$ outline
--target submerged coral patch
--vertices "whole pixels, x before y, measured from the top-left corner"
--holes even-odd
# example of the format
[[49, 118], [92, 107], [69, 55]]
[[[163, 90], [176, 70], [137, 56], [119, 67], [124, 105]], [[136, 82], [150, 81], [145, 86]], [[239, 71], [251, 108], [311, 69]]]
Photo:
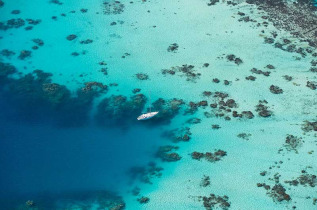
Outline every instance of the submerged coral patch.
[[231, 62], [233, 62], [238, 65], [242, 64], [243, 62], [241, 58], [237, 57], [233, 54], [230, 54], [226, 56], [227, 60]]
[[158, 152], [157, 150], [156, 156], [160, 158], [162, 161], [169, 162], [173, 162], [178, 161], [182, 158], [181, 157], [178, 153], [174, 152], [180, 147], [168, 145], [167, 146], [163, 146], [159, 147]]
[[174, 52], [174, 53], [178, 50], [179, 46], [177, 43], [174, 43], [170, 45], [167, 49], [168, 52]]
[[189, 124], [197, 124], [201, 123], [201, 119], [197, 118], [191, 118], [187, 120], [186, 123]]
[[220, 1], [221, 0], [209, 0], [210, 2], [206, 4], [209, 6], [210, 6], [214, 5]]
[[123, 126], [127, 126], [136, 120], [136, 118], [142, 111], [146, 103], [146, 97], [142, 94], [137, 94], [132, 96], [128, 99], [127, 97], [120, 95], [113, 95], [104, 99], [99, 103], [95, 117], [98, 123], [104, 125], [109, 125], [122, 127]]
[[283, 93], [283, 89], [280, 88], [280, 87], [273, 85], [271, 85], [270, 88], [269, 87], [271, 93], [276, 94], [282, 94]]
[[75, 193], [67, 195], [67, 194], [63, 196], [65, 198], [58, 201], [54, 209], [91, 209], [93, 204], [99, 209], [124, 210], [126, 205], [122, 197], [113, 192], [105, 191], [90, 191], [92, 192], [79, 193]]
[[145, 204], [149, 202], [151, 200], [147, 197], [143, 196], [137, 199], [137, 201], [141, 204]]
[[254, 4], [266, 12], [269, 16], [269, 21], [271, 21], [277, 29], [283, 29], [290, 32], [297, 37], [302, 37], [312, 46], [317, 47], [317, 41], [315, 33], [317, 28], [313, 27], [317, 25], [316, 13], [315, 15], [316, 8], [309, 1], [311, 0], [298, 1], [295, 3], [288, 3], [282, 0], [269, 1], [255, 0], [247, 0], [246, 2], [250, 4]]
[[5, 22], [0, 22], [0, 30], [6, 30], [14, 28], [19, 28], [25, 25], [25, 20], [24, 20], [20, 18], [16, 19], [12, 19], [8, 20]]
[[60, 1], [58, 0], [57, 0], [50, 0], [50, 3], [60, 5], [64, 4]]
[[285, 181], [285, 183], [295, 186], [297, 186], [299, 184], [305, 186], [315, 187], [317, 185], [317, 181], [316, 176], [317, 175], [309, 174], [304, 170], [303, 170], [301, 175], [295, 179], [290, 181]]
[[311, 81], [307, 81], [306, 86], [307, 87], [313, 90], [316, 90], [317, 88], [317, 82]]
[[11, 63], [6, 63], [0, 62], [0, 81], [3, 80], [8, 79], [8, 76], [17, 72], [17, 71], [16, 67], [10, 64]]
[[203, 202], [203, 204], [206, 210], [217, 209], [219, 208], [220, 209], [226, 210], [230, 208], [231, 204], [229, 201], [229, 197], [225, 195], [223, 196], [218, 196], [214, 194], [210, 194], [210, 196], [199, 196], [200, 200], [201, 198]]
[[115, 14], [113, 15], [120, 14], [124, 11], [125, 7], [124, 4], [119, 1], [111, 0], [109, 1], [104, 1], [103, 5], [104, 11], [103, 9], [104, 14], [108, 15]]
[[249, 140], [249, 139], [252, 135], [248, 133], [241, 133], [237, 135], [237, 137], [245, 140]]
[[271, 72], [269, 71], [263, 71], [256, 68], [252, 68], [250, 71], [255, 74], [259, 74], [260, 75], [261, 74], [268, 77], [268, 75], [269, 77]]
[[205, 187], [209, 186], [210, 184], [210, 177], [205, 175], [204, 176], [201, 181], [200, 184], [200, 186]]
[[156, 177], [158, 178], [162, 176], [162, 172], [163, 168], [161, 167], [155, 166], [157, 165], [153, 162], [150, 162], [147, 166], [141, 167], [132, 167], [128, 172], [128, 173], [132, 180], [136, 180], [136, 179], [144, 183], [151, 184], [152, 184], [152, 182], [151, 180]]
[[259, 100], [259, 102], [256, 106], [256, 112], [257, 112], [259, 116], [264, 117], [270, 117], [273, 113], [274, 112], [270, 111], [268, 106], [265, 105], [269, 103], [265, 100]]
[[71, 34], [67, 36], [66, 39], [70, 41], [71, 41], [77, 38], [77, 35], [73, 34]]
[[88, 44], [93, 43], [93, 40], [89, 39], [84, 40], [80, 41], [80, 44]]
[[36, 38], [38, 39], [32, 39], [33, 42], [39, 46], [43, 46], [44, 45], [44, 41], [40, 39]]
[[307, 121], [309, 120], [305, 121], [303, 125], [302, 126], [302, 130], [306, 132], [317, 131], [317, 121]]
[[288, 151], [296, 151], [297, 153], [297, 149], [302, 146], [302, 138], [292, 135], [287, 135], [284, 146]]
[[161, 124], [165, 124], [170, 123], [171, 119], [172, 119], [178, 114], [180, 109], [184, 103], [184, 101], [180, 99], [174, 98], [175, 99], [165, 100], [161, 98], [160, 98], [153, 102], [153, 110], [155, 110], [159, 112], [160, 113], [149, 121], [146, 122], [146, 124], [150, 124], [154, 125]]
[[168, 74], [173, 75], [177, 73], [179, 73], [180, 76], [185, 76], [187, 81], [190, 81], [195, 82], [196, 80], [196, 79], [200, 78], [201, 74], [202, 73], [196, 73], [196, 70], [193, 68], [196, 66], [190, 65], [184, 64], [186, 65], [172, 67], [169, 69], [162, 69], [161, 71], [163, 75], [167, 75]]
[[138, 73], [135, 75], [137, 79], [142, 80], [148, 80], [149, 78], [149, 76], [147, 74], [143, 73]]
[[193, 159], [199, 160], [203, 158], [210, 162], [215, 162], [220, 161], [223, 157], [227, 155], [227, 152], [226, 152], [222, 150], [215, 150], [215, 152], [214, 153], [210, 152], [203, 153], [199, 152], [195, 152], [197, 151], [191, 153], [192, 160]]
[[32, 52], [28, 50], [23, 50], [19, 53], [21, 54], [18, 56], [19, 59], [24, 60], [26, 58], [31, 57]]
[[[88, 122], [89, 109], [95, 96], [97, 96], [98, 91], [94, 90], [87, 91], [77, 90], [76, 96], [72, 96], [69, 90], [64, 86], [56, 83], [52, 83], [51, 78], [52, 74], [43, 72], [42, 70], [36, 70], [17, 79], [8, 78], [9, 75], [16, 72], [16, 68], [10, 64], [4, 63], [0, 63], [0, 80], [4, 81], [3, 85], [7, 89], [4, 89], [4, 93], [7, 97], [8, 100], [14, 102], [15, 109], [19, 113], [21, 118], [25, 117], [29, 120], [38, 120], [44, 117], [46, 120], [50, 120], [54, 123], [65, 126], [78, 126]], [[29, 110], [28, 114], [24, 114], [22, 110]], [[41, 114], [46, 112], [46, 115]]]
[[182, 128], [178, 128], [170, 130], [163, 132], [162, 137], [167, 138], [173, 142], [174, 143], [176, 143], [182, 141], [186, 142], [190, 140], [192, 134], [189, 127], [180, 127]]
[[291, 199], [290, 195], [286, 193], [286, 189], [280, 184], [275, 184], [269, 192], [268, 190], [268, 195], [273, 198], [274, 201], [280, 202], [285, 200], [286, 201], [290, 201]]
[[10, 58], [11, 56], [15, 55], [15, 52], [7, 49], [4, 49], [0, 51], [0, 55], [6, 57]]

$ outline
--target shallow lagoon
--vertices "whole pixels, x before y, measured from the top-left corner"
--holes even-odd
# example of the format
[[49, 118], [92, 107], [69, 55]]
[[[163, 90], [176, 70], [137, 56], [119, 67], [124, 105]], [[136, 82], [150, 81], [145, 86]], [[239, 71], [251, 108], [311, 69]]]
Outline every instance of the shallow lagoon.
[[[51, 209], [80, 208], [96, 209], [103, 203], [103, 208], [123, 208], [122, 201], [127, 209], [208, 209], [208, 201], [215, 199], [210, 193], [216, 194], [217, 207], [224, 209], [292, 209], [294, 205], [299, 209], [315, 209], [316, 199], [315, 179], [311, 175], [316, 175], [316, 132], [314, 128], [303, 129], [306, 120], [315, 122], [317, 113], [315, 84], [316, 72], [312, 71], [316, 48], [277, 25], [273, 26], [274, 14], [263, 5], [265, 11], [258, 9], [259, 5], [238, 1], [236, 5], [226, 1], [210, 1], [216, 4], [208, 6], [209, 1], [149, 1], [121, 2], [95, 0], [91, 1], [34, 1], [30, 3], [4, 0], [0, 16], [2, 22], [14, 18], [21, 18], [26, 21], [22, 27], [0, 30], [0, 50], [7, 49], [15, 53], [10, 55], [1, 54], [1, 63], [11, 63], [17, 71], [6, 75], [7, 67], [1, 66], [0, 80], [2, 84], [1, 106], [4, 111], [1, 115], [1, 165], [2, 207], [7, 208]], [[139, 122], [134, 120], [148, 104], [149, 91], [155, 108], [161, 111], [162, 116], [147, 122]], [[226, 155], [215, 162], [214, 158], [195, 160], [191, 155], [194, 151], [202, 153], [213, 153], [219, 149], [225, 151]], [[294, 135], [300, 142], [295, 149], [287, 149], [287, 135]], [[180, 147], [157, 155], [159, 147], [169, 145]], [[284, 92], [276, 95], [269, 89], [274, 84]], [[296, 179], [303, 180], [297, 187], [284, 182]], [[36, 68], [52, 74], [48, 78], [40, 72], [32, 73]], [[203, 177], [208, 176], [211, 182], [205, 186], [201, 184]], [[189, 138], [184, 136], [184, 127], [190, 128]], [[228, 97], [216, 96], [216, 91], [228, 94]], [[279, 183], [287, 191], [273, 189]], [[138, 78], [137, 73], [145, 74], [149, 79]], [[45, 44], [35, 43], [32, 39], [41, 39]], [[25, 52], [21, 54], [22, 49], [32, 52], [29, 58]], [[35, 205], [25, 205], [27, 200], [33, 200]], [[77, 35], [74, 40], [66, 39], [71, 34]], [[253, 117], [246, 113], [240, 117], [244, 111], [252, 111]], [[292, 81], [285, 80], [285, 75], [292, 76]], [[174, 129], [178, 132], [161, 135]], [[234, 99], [235, 103], [227, 103], [227, 99]], [[217, 104], [217, 108], [211, 108], [209, 104]], [[107, 192], [114, 191], [120, 198]], [[130, 99], [140, 93], [145, 95]], [[209, 97], [204, 91], [213, 92]], [[262, 16], [273, 17], [270, 21]], [[141, 92], [132, 92], [139, 87]], [[270, 45], [268, 38], [274, 38]], [[267, 191], [264, 185], [271, 185]]]

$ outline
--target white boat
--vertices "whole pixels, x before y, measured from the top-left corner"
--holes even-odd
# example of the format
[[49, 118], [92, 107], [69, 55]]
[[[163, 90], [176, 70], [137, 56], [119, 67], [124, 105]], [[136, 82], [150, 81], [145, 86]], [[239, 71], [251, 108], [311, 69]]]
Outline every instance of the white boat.
[[151, 118], [158, 114], [160, 112], [150, 112], [143, 114], [138, 117], [137, 120], [146, 120]]
[[151, 112], [151, 97], [149, 97], [150, 105], [149, 110], [150, 108], [149, 112], [143, 114], [138, 117], [137, 120], [147, 120], [153, 117], [159, 113], [158, 111], [154, 112]]

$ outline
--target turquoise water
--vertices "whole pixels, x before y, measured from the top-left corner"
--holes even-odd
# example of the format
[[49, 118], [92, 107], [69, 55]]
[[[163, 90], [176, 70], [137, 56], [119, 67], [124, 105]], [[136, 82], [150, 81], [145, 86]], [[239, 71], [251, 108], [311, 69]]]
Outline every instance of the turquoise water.
[[[316, 49], [283, 29], [278, 29], [270, 22], [262, 24], [265, 13], [254, 5], [239, 1], [237, 5], [232, 5], [226, 1], [220, 1], [209, 7], [207, 0], [153, 1], [105, 1], [101, 0], [79, 1], [72, 0], [50, 1], [15, 1], [3, 0], [3, 5], [0, 9], [0, 85], [0, 140], [1, 188], [0, 195], [1, 209], [207, 209], [211, 208], [226, 209], [293, 209], [317, 209], [316, 166], [317, 94], [316, 89], [307, 87], [308, 81], [317, 84], [316, 72], [310, 70], [316, 58]], [[274, 32], [278, 35], [274, 42], [282, 42], [286, 39], [298, 48], [304, 48], [305, 54], [282, 50], [264, 42], [265, 38], [271, 38]], [[139, 122], [135, 119], [150, 106], [149, 95], [154, 109], [160, 111], [159, 115], [148, 121]], [[210, 160], [206, 155], [199, 160], [192, 158], [192, 152], [213, 153], [218, 150], [226, 151], [226, 155], [217, 160]], [[234, 110], [239, 114], [250, 110], [254, 117], [234, 117]], [[271, 84], [280, 87], [284, 93], [275, 94], [270, 91]], [[289, 135], [293, 135], [298, 144], [288, 144]], [[270, 72], [269, 76], [256, 72], [252, 68]], [[242, 16], [249, 16], [253, 21], [238, 21]], [[287, 184], [291, 180], [300, 180], [297, 186]], [[204, 176], [209, 177], [209, 184], [201, 184]], [[286, 191], [273, 190], [280, 183]], [[271, 186], [268, 190], [257, 185], [263, 183]], [[264, 105], [270, 115], [261, 114]], [[305, 121], [309, 121], [312, 125], [304, 130]], [[217, 92], [229, 95], [222, 100]], [[285, 75], [292, 76], [292, 81], [285, 80]], [[256, 77], [254, 81], [245, 78], [249, 76]], [[234, 104], [229, 104], [228, 99], [234, 99]], [[190, 102], [196, 103], [198, 107], [190, 106]], [[285, 50], [291, 44], [283, 44]], [[209, 107], [217, 102], [217, 108]], [[210, 96], [203, 91], [212, 91]]]

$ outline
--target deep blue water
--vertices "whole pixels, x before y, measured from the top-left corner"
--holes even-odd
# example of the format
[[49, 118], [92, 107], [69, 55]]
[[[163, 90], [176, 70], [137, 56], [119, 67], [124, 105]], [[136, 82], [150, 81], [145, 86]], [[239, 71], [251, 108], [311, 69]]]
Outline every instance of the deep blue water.
[[[151, 136], [156, 132], [150, 129], [146, 132], [143, 127], [131, 126], [127, 131], [120, 128], [109, 128], [98, 126], [94, 126], [93, 123], [78, 127], [65, 127], [57, 126], [43, 116], [42, 110], [29, 110], [29, 114], [36, 120], [29, 120], [24, 116], [19, 116], [18, 112], [13, 104], [7, 103], [5, 99], [1, 97], [1, 106], [0, 123], [1, 127], [0, 134], [1, 141], [0, 152], [0, 163], [1, 167], [0, 178], [0, 187], [1, 185], [0, 197], [5, 200], [1, 202], [1, 206], [5, 206], [10, 199], [17, 200], [17, 202], [23, 203], [28, 199], [37, 199], [40, 195], [45, 197], [52, 196], [55, 198], [48, 199], [52, 202], [56, 199], [62, 199], [61, 194], [71, 192], [89, 192], [99, 190], [107, 190], [119, 192], [122, 190], [127, 190], [127, 186], [133, 181], [127, 172], [131, 167], [138, 166], [143, 166], [153, 159], [156, 146], [159, 142], [159, 139]], [[24, 114], [28, 116], [28, 111], [24, 110]]]

